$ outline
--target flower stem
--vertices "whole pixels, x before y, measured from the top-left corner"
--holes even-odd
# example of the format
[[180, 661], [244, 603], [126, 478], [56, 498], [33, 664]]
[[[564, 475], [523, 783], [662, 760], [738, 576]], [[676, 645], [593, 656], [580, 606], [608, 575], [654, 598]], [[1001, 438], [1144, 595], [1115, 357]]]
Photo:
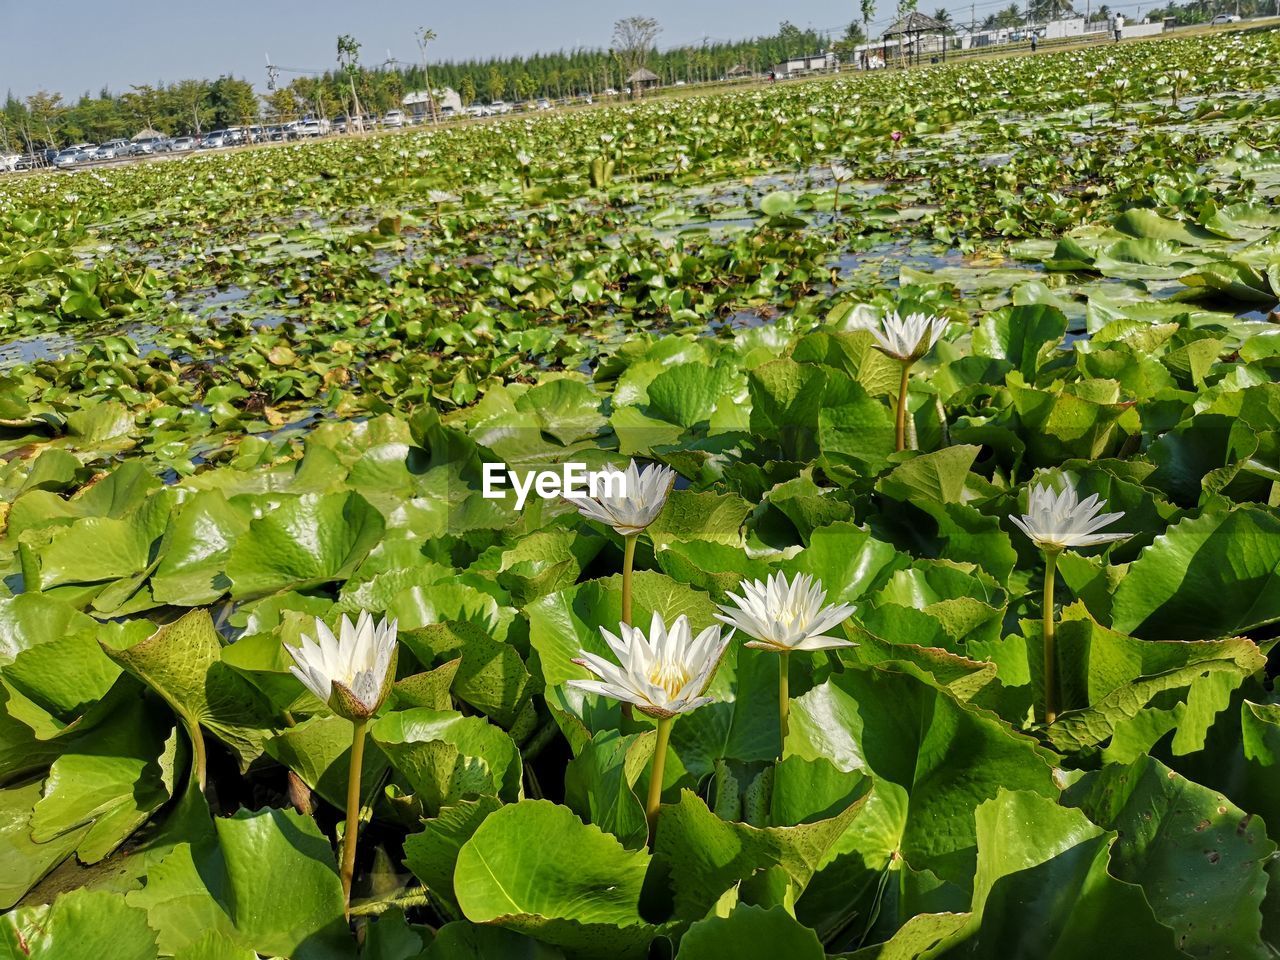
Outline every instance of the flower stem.
[[789, 707], [789, 654], [783, 652], [779, 658], [780, 669], [779, 678], [779, 714], [781, 739], [780, 758], [785, 755], [785, 743], [788, 733]]
[[344, 910], [349, 920], [350, 912], [350, 903], [359, 825], [362, 765], [366, 732], [368, 723], [367, 719], [353, 720], [353, 736], [350, 758], [347, 795], [346, 826], [344, 831], [341, 876], [344, 899]]
[[[628, 626], [632, 626], [632, 580], [635, 552], [638, 533], [624, 536], [624, 554], [621, 611], [622, 622]], [[621, 710], [624, 719], [628, 721], [632, 720], [634, 715], [632, 704], [623, 702]]]
[[206, 745], [203, 737], [203, 733], [199, 723], [191, 723], [189, 729], [193, 750], [193, 773], [199, 788], [203, 793], [206, 785], [207, 767]]
[[632, 578], [636, 545], [638, 534], [632, 534], [624, 537], [624, 553], [622, 595], [622, 622], [629, 626], [632, 626]]
[[646, 817], [648, 823], [650, 844], [656, 836], [656, 824], [660, 806], [666, 756], [675, 716], [658, 719], [657, 727], [657, 742], [653, 756], [646, 808]]
[[910, 370], [912, 365], [910, 361], [903, 361], [897, 409], [896, 423], [895, 446], [896, 451], [903, 451], [906, 447], [906, 423], [908, 403], [909, 379]]
[[1057, 713], [1056, 664], [1054, 606], [1054, 594], [1058, 551], [1045, 551], [1046, 568], [1044, 581], [1042, 611], [1043, 623], [1042, 627], [1044, 672], [1045, 720], [1049, 725], [1055, 722]]

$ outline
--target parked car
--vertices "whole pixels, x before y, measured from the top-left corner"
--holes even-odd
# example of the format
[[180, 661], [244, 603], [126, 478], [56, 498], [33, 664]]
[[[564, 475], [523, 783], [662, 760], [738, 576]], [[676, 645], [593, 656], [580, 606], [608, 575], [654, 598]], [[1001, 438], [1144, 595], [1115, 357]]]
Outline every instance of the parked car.
[[1233, 23], [1240, 22], [1241, 18], [1239, 15], [1222, 13], [1215, 16], [1210, 23], [1213, 25], [1223, 25]]
[[194, 151], [197, 147], [197, 140], [193, 137], [185, 136], [173, 139], [170, 143], [169, 148], [170, 152], [178, 153]]
[[7, 172], [12, 172], [17, 169], [17, 165], [22, 156], [18, 154], [0, 154], [0, 171]]
[[383, 118], [382, 123], [384, 127], [389, 129], [400, 128], [404, 126], [406, 122], [405, 114], [400, 110], [391, 110], [386, 113]]
[[105, 142], [97, 147], [93, 152], [93, 159], [98, 160], [110, 160], [128, 156], [131, 150], [129, 141], [122, 139], [116, 139]]
[[40, 152], [24, 154], [17, 159], [14, 169], [18, 171], [40, 169], [50, 166], [53, 158], [57, 156], [60, 151], [53, 149]]
[[165, 151], [168, 142], [162, 138], [146, 138], [132, 142], [131, 154], [134, 156], [145, 156]]
[[546, 98], [541, 98], [536, 101], [536, 109], [541, 110], [550, 110], [552, 106], [551, 102]]
[[227, 145], [227, 131], [223, 130], [215, 130], [205, 135], [198, 146], [203, 149], [208, 149], [221, 148]]
[[318, 137], [328, 135], [333, 128], [331, 122], [325, 119], [305, 119], [294, 124], [295, 136], [300, 137]]
[[93, 159], [90, 153], [77, 147], [70, 147], [59, 152], [53, 161], [53, 165], [60, 169], [70, 168], [80, 164], [88, 162]]

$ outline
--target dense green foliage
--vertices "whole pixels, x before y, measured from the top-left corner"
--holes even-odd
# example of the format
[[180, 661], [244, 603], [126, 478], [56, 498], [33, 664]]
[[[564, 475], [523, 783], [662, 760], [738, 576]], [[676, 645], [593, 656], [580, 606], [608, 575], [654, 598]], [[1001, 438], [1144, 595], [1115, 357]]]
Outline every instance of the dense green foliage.
[[[1280, 206], [1280, 35], [1258, 31], [835, 79], [732, 93], [0, 182], [0, 489], [0, 834], [0, 957], [209, 960], [533, 957], [1270, 957], [1280, 946], [1280, 702], [1266, 668], [1280, 618]], [[782, 741], [776, 708], [778, 656], [733, 643], [703, 706], [674, 726], [655, 841], [646, 844], [643, 811], [654, 725], [565, 685], [620, 615], [620, 539], [561, 504], [536, 501], [521, 511], [480, 496], [480, 465], [629, 458], [665, 461], [684, 478], [638, 550], [634, 619], [682, 614], [702, 628], [742, 577], [808, 572], [858, 610], [842, 629], [857, 647], [790, 660], [790, 734]], [[366, 609], [400, 619], [399, 680], [369, 735], [354, 923], [346, 924], [334, 856], [352, 730], [290, 676], [285, 649], [319, 617]], [[1011, 523], [1034, 479], [1066, 479], [1105, 498], [1131, 539], [1058, 561], [1060, 717], [1042, 723], [1041, 557]], [[916, 368], [909, 396], [911, 450], [893, 452], [898, 371], [858, 325], [867, 305], [945, 314], [948, 334]], [[833, 160], [857, 179], [833, 183]]]

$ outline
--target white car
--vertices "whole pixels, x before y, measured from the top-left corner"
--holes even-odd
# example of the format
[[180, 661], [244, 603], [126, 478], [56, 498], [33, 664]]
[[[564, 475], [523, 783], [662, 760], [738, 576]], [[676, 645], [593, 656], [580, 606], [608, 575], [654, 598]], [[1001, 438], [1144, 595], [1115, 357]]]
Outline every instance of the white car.
[[404, 126], [406, 121], [405, 114], [400, 110], [391, 110], [386, 113], [382, 120], [382, 126], [389, 129], [394, 128], [400, 128]]
[[1224, 13], [1214, 17], [1211, 22], [1212, 25], [1223, 25], [1233, 23], [1240, 22], [1241, 17], [1237, 15]]

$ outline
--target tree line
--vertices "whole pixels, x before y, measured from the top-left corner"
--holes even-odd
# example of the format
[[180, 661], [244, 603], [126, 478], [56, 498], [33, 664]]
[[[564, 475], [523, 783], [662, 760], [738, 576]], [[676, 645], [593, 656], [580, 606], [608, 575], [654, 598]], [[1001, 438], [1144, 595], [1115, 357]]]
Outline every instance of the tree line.
[[[362, 110], [380, 114], [397, 107], [406, 93], [425, 88], [427, 76], [433, 89], [448, 87], [458, 92], [463, 103], [596, 96], [608, 89], [623, 90], [632, 60], [621, 49], [578, 49], [518, 57], [454, 60], [423, 64], [398, 62], [338, 65], [317, 75], [272, 76], [273, 88], [260, 97], [249, 80], [225, 75], [214, 80], [189, 79], [170, 84], [136, 85], [121, 93], [103, 89], [96, 96], [88, 91], [74, 101], [44, 90], [22, 99], [10, 93], [0, 114], [0, 149], [16, 151], [129, 137], [147, 127], [168, 135], [197, 134], [222, 127], [311, 116], [333, 116], [348, 110], [353, 84]], [[854, 23], [838, 41], [825, 33], [783, 22], [775, 34], [739, 41], [714, 41], [669, 49], [651, 48], [639, 59], [666, 84], [719, 80], [739, 66], [760, 74], [786, 59], [834, 49], [840, 54], [863, 38], [862, 24]]]

